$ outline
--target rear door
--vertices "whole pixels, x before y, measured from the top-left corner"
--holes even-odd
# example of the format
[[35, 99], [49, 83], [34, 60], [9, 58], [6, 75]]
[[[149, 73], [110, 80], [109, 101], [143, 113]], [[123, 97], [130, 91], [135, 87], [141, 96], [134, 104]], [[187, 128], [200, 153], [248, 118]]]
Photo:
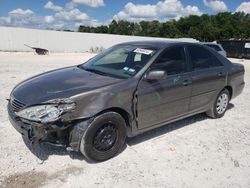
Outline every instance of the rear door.
[[209, 50], [202, 46], [196, 45], [188, 45], [189, 53], [189, 58], [191, 62], [192, 68], [191, 76], [192, 80], [192, 90], [190, 108], [190, 112], [193, 112], [205, 110], [210, 106], [218, 92], [224, 88], [226, 80], [226, 73], [225, 69], [223, 65]]
[[183, 115], [188, 113], [188, 108], [190, 100], [191, 92], [190, 74], [187, 70], [188, 66], [185, 51], [183, 46], [179, 46], [177, 47], [172, 47], [171, 49], [167, 49], [151, 66], [148, 71], [157, 70], [165, 70], [168, 74], [167, 78], [159, 80], [150, 80], [150, 81], [145, 78], [142, 79], [139, 84], [137, 89], [138, 93], [138, 100], [137, 104], [138, 114], [138, 123], [139, 129], [141, 129], [156, 125]]

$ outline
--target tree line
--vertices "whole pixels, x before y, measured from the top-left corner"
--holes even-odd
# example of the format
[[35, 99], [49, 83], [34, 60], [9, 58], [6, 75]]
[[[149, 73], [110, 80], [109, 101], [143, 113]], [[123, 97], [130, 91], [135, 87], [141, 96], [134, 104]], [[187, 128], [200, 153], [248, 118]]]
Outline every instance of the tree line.
[[246, 14], [242, 12], [231, 13], [229, 12], [223, 12], [216, 15], [210, 15], [204, 14], [200, 16], [195, 15], [191, 15], [187, 17], [183, 17], [178, 20], [172, 20], [164, 22], [161, 22], [157, 20], [150, 21], [132, 22], [121, 20], [118, 21], [114, 20], [108, 25], [103, 25], [96, 27], [91, 27], [82, 25], [78, 27], [78, 32], [99, 33], [118, 34], [123, 35], [146, 36], [152, 37], [173, 38], [193, 38], [197, 39], [201, 41], [210, 41], [232, 39], [250, 39], [250, 14]]

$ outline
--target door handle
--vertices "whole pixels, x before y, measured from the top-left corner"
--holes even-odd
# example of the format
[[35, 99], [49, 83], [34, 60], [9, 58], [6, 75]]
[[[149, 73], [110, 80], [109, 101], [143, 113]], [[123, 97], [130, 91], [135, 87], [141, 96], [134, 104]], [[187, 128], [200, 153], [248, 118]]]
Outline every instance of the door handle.
[[193, 82], [190, 80], [184, 80], [182, 84], [184, 85], [182, 86], [187, 86], [191, 84]]

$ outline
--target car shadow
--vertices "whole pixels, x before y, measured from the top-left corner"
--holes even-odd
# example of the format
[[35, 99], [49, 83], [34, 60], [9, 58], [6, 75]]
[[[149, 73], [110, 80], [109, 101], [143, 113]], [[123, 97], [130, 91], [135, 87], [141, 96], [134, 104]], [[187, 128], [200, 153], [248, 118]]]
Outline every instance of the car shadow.
[[201, 114], [194, 115], [194, 116], [183, 119], [175, 122], [164, 125], [158, 128], [153, 129], [145, 132], [137, 136], [130, 138], [127, 139], [127, 143], [130, 147], [131, 146], [138, 144], [147, 140], [153, 139], [170, 132], [184, 127], [194, 123], [197, 122], [202, 121], [209, 118], [210, 117], [207, 117], [205, 113], [201, 113]]
[[228, 110], [232, 110], [230, 109], [234, 108], [234, 104], [230, 103], [228, 105]]
[[70, 158], [78, 160], [86, 160], [84, 156], [79, 152], [69, 151], [67, 151], [65, 146], [58, 146], [52, 145], [48, 143], [32, 144], [29, 140], [24, 137], [22, 137], [24, 142], [27, 147], [32, 153], [34, 155], [42, 161], [44, 161], [48, 159], [50, 155], [66, 155], [70, 156]]
[[[71, 159], [75, 160], [86, 161], [86, 162], [91, 164], [94, 163], [98, 163], [90, 160], [85, 157], [80, 152], [72, 151], [67, 151], [66, 147], [60, 146], [55, 146], [48, 143], [35, 144], [31, 144], [31, 142], [25, 138], [23, 137], [22, 137], [24, 142], [27, 147], [32, 153], [34, 155], [41, 160], [41, 164], [42, 163], [48, 159], [50, 155], [59, 155], [63, 156], [64, 155], [68, 155]], [[126, 149], [127, 145], [124, 145], [123, 147], [117, 155], [119, 155], [119, 153], [121, 153]]]
[[[124, 151], [128, 144], [128, 146], [132, 146], [140, 143], [144, 141], [152, 139], [158, 137], [167, 133], [181, 128], [189, 125], [193, 123], [205, 120], [209, 118], [204, 114], [206, 113], [201, 113], [172, 123], [164, 125], [164, 126], [148, 131], [132, 138], [128, 138], [127, 141], [127, 145], [126, 145], [121, 149], [120, 153]], [[66, 147], [62, 147], [56, 146], [46, 143], [37, 144], [33, 144], [24, 137], [22, 137], [25, 144], [32, 153], [38, 158], [42, 161], [44, 161], [48, 159], [50, 155], [69, 155], [71, 159], [83, 161], [84, 160], [89, 163], [95, 163], [85, 158], [80, 152], [68, 151], [67, 152]], [[232, 109], [235, 106], [231, 103], [229, 103], [228, 110]]]
[[[31, 142], [24, 137], [22, 137], [22, 138], [24, 142], [27, 147], [32, 153], [34, 155], [41, 160], [41, 164], [42, 163], [48, 159], [50, 155], [60, 155], [58, 156], [68, 155], [71, 159], [83, 161], [84, 160], [88, 163], [97, 163], [95, 162], [90, 160], [85, 157], [80, 152], [72, 151], [67, 151], [66, 147], [62, 146], [58, 146], [52, 145], [48, 143], [35, 144], [31, 144]], [[121, 153], [126, 149], [127, 145], [124, 145], [123, 147], [117, 155], [119, 155], [119, 153]]]
[[[197, 122], [205, 120], [210, 118], [205, 113], [202, 113], [195, 115], [178, 121], [164, 125], [158, 128], [153, 129], [134, 137], [130, 138], [127, 139], [127, 142], [128, 146], [132, 146], [140, 143], [160, 136], [175, 130], [178, 129], [179, 129], [194, 123]], [[230, 103], [229, 102], [228, 109], [228, 110], [232, 110], [230, 109], [234, 108], [234, 104]]]

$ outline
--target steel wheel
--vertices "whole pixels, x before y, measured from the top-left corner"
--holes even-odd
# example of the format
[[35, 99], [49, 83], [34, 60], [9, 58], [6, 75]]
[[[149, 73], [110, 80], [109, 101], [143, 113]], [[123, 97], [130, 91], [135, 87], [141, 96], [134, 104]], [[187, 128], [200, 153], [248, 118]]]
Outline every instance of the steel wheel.
[[218, 114], [223, 114], [226, 110], [228, 105], [229, 99], [227, 94], [226, 93], [222, 93], [218, 98], [217, 100], [216, 109]]
[[93, 140], [93, 145], [95, 148], [96, 149], [100, 151], [106, 151], [112, 148], [114, 145], [116, 141], [117, 135], [117, 131], [114, 125], [110, 123], [106, 123], [108, 124], [104, 124], [96, 133]]
[[88, 160], [93, 161], [104, 161], [111, 158], [115, 156], [124, 148], [126, 137], [126, 123], [122, 116], [115, 112], [106, 112], [99, 115], [92, 121], [85, 132], [82, 137], [81, 143], [79, 148], [81, 152]]

